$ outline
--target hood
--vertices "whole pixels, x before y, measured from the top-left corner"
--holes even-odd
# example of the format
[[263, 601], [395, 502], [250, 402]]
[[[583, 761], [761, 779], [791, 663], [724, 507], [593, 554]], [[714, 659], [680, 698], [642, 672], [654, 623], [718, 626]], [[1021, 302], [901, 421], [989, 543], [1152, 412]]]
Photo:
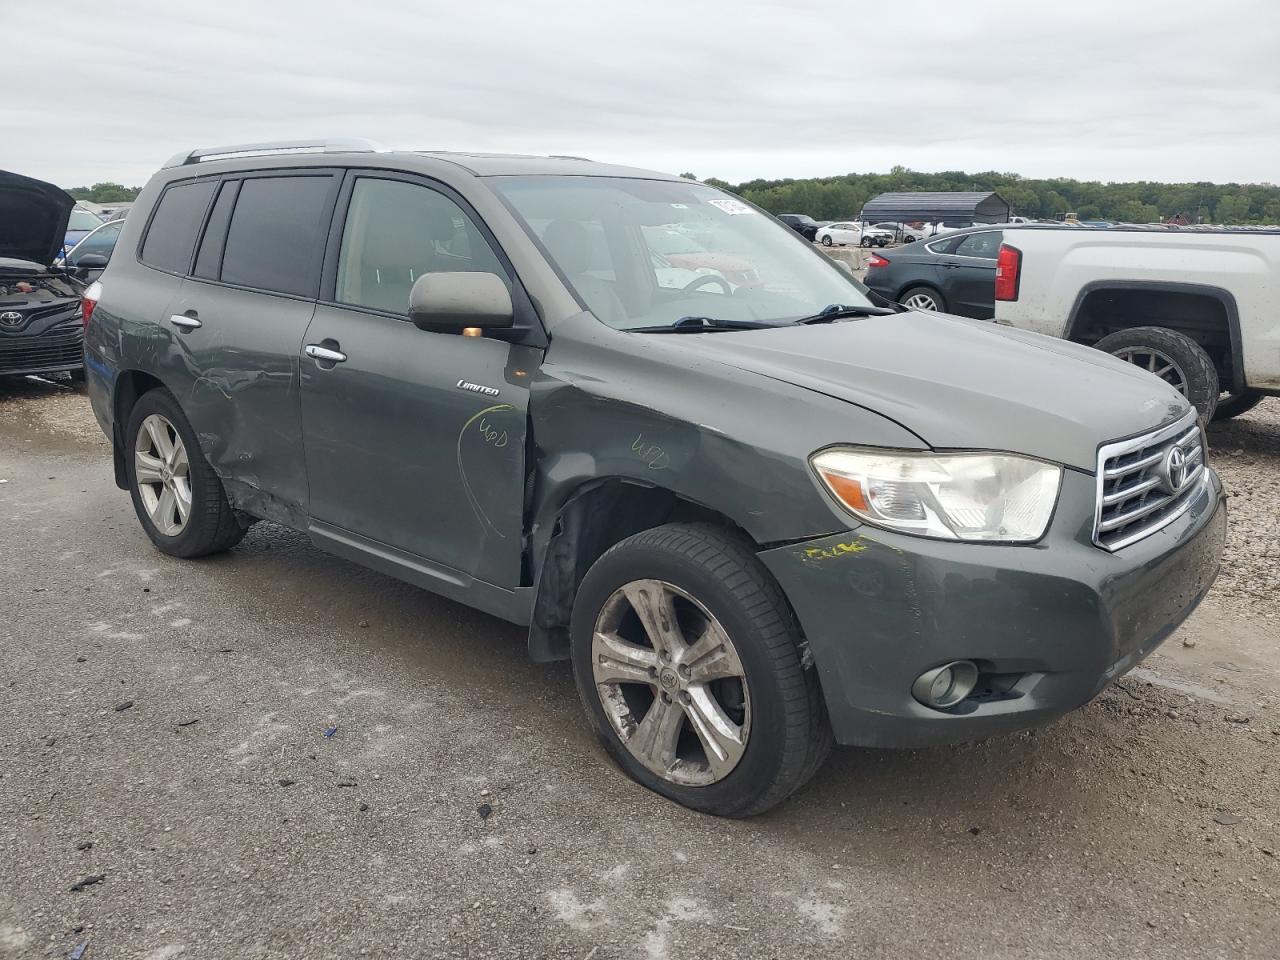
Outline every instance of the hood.
[[1171, 387], [1135, 367], [1092, 348], [985, 322], [914, 311], [883, 317], [737, 333], [712, 333], [680, 339], [711, 359], [852, 403], [894, 420], [935, 449], [991, 449], [1025, 454], [1094, 472], [1099, 444], [1138, 434], [1176, 419], [1190, 409], [1187, 401]]
[[74, 198], [61, 189], [48, 183], [5, 171], [0, 171], [0, 257], [30, 261], [45, 266], [51, 265], [62, 250], [71, 211], [75, 204]]

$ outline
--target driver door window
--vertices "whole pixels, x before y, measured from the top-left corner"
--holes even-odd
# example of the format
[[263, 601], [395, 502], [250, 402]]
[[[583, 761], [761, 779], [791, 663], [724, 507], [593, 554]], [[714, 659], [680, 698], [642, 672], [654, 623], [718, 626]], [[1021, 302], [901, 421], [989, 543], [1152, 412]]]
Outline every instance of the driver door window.
[[431, 272], [490, 272], [502, 277], [510, 287], [509, 279], [489, 243], [466, 212], [448, 197], [424, 186], [402, 181], [362, 177], [354, 184], [340, 248], [335, 296], [337, 302], [406, 316], [410, 292], [417, 278]]

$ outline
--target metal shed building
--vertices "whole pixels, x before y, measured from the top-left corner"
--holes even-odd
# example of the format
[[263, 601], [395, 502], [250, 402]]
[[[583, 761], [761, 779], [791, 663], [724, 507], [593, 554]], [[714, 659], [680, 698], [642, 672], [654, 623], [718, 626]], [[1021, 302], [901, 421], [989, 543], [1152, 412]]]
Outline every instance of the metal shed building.
[[902, 192], [882, 194], [865, 203], [861, 216], [862, 223], [874, 223], [880, 221], [911, 222], [917, 221], [938, 222], [949, 224], [986, 223], [1001, 223], [1009, 221], [1010, 205], [995, 192]]

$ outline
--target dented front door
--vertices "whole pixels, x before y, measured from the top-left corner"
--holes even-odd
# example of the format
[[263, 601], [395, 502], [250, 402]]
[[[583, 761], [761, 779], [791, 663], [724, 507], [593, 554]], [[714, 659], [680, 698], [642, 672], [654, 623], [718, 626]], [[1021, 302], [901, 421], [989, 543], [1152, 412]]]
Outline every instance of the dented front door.
[[303, 429], [311, 515], [317, 520], [508, 589], [519, 584], [522, 552], [525, 439], [529, 388], [541, 351], [492, 340], [424, 332], [402, 319], [321, 305], [306, 334], [306, 345], [320, 345], [341, 355], [343, 360], [301, 356]]

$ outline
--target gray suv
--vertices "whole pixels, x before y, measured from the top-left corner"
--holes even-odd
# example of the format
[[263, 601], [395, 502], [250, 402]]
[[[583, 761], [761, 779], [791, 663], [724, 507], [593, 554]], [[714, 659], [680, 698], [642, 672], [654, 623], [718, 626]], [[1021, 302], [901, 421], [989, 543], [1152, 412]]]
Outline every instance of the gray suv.
[[[528, 652], [537, 660], [570, 659], [588, 718], [609, 754], [636, 781], [687, 806], [723, 816], [751, 816], [780, 802], [817, 771], [833, 743], [900, 748], [968, 740], [1044, 723], [1087, 702], [1165, 639], [1206, 594], [1218, 570], [1225, 529], [1225, 501], [1193, 409], [1165, 382], [1090, 348], [976, 321], [874, 304], [863, 285], [780, 223], [742, 200], [691, 180], [571, 158], [387, 152], [358, 141], [228, 147], [180, 154], [150, 180], [123, 228], [115, 255], [85, 304], [88, 392], [144, 531], [163, 553], [192, 558], [231, 548], [260, 519], [303, 530], [321, 548], [528, 627]], [[655, 249], [675, 231], [704, 253], [672, 262]]]

